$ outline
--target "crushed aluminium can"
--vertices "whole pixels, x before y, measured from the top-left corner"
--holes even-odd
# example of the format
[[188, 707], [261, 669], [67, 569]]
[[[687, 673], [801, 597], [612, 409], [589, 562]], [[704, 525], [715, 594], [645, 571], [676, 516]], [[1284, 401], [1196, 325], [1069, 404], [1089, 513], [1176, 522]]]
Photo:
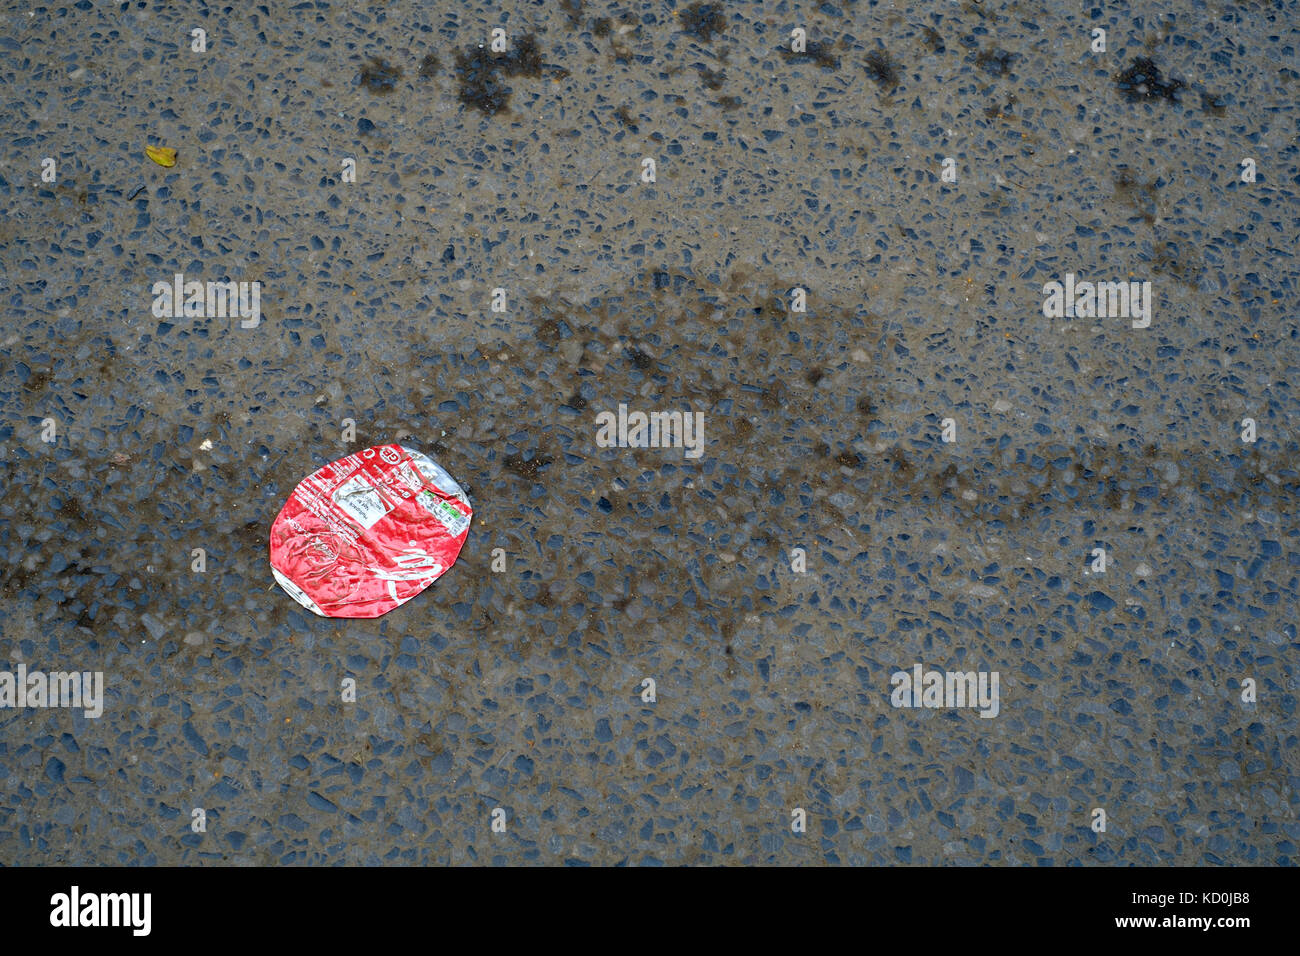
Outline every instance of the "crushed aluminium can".
[[371, 618], [380, 616], [418, 595], [453, 565], [467, 537], [473, 512], [468, 496], [441, 466], [420, 452], [395, 444], [372, 446], [324, 466], [298, 483], [270, 529], [269, 559], [276, 582], [300, 604], [322, 617]]

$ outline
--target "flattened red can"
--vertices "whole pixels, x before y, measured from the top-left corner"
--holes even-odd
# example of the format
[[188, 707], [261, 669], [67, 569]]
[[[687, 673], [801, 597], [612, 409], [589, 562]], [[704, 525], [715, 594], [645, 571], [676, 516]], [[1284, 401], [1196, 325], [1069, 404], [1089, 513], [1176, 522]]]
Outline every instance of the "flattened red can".
[[269, 544], [270, 562], [276, 581], [297, 602], [320, 616], [373, 619], [415, 597], [452, 566], [467, 538], [473, 510], [467, 495], [443, 468], [420, 452], [390, 443], [371, 447], [328, 464], [299, 482], [272, 525]]

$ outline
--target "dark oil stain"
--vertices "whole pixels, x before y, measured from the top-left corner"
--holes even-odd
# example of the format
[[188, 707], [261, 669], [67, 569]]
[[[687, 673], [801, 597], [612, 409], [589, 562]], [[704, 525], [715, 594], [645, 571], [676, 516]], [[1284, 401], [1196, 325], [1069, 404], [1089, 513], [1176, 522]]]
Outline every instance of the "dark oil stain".
[[51, 368], [43, 371], [33, 371], [24, 383], [24, 388], [35, 393], [44, 390], [53, 377], [53, 372]]
[[1164, 275], [1169, 275], [1191, 286], [1196, 286], [1205, 268], [1203, 263], [1192, 249], [1185, 244], [1181, 247], [1177, 242], [1160, 241], [1153, 244], [1150, 261], [1153, 272]]
[[985, 116], [990, 119], [1003, 118], [1013, 118], [1013, 108], [1017, 102], [1017, 97], [1013, 94], [1009, 94], [1006, 103], [1000, 106], [996, 103], [984, 110]]
[[760, 398], [761, 404], [766, 411], [775, 411], [786, 405], [787, 391], [784, 381], [777, 380], [762, 391]]
[[26, 589], [30, 585], [33, 574], [20, 562], [9, 565], [3, 581], [0, 585], [0, 591], [11, 597], [15, 597]]
[[[552, 603], [544, 618], [570, 630], [566, 608], [592, 604], [591, 594], [615, 596], [615, 607], [644, 606], [647, 625], [584, 631], [582, 639], [613, 653], [653, 639], [659, 617], [667, 630], [698, 627], [699, 615], [714, 616], [728, 645], [744, 630], [733, 610], [752, 594], [753, 565], [685, 567], [697, 548], [686, 543], [702, 523], [715, 521], [757, 547], [763, 535], [754, 522], [834, 539], [881, 510], [911, 509], [955, 531], [983, 534], [992, 521], [1033, 529], [1064, 511], [1093, 519], [1099, 535], [1141, 523], [1145, 515], [1194, 512], [1211, 505], [1238, 513], [1296, 492], [1296, 444], [1225, 455], [1197, 444], [1179, 449], [1158, 434], [1120, 442], [1068, 444], [1056, 440], [1006, 449], [994, 438], [952, 447], [917, 435], [884, 446], [867, 435], [872, 413], [905, 431], [914, 415], [913, 398], [893, 392], [908, 363], [887, 346], [880, 318], [862, 314], [862, 301], [818, 301], [817, 315], [800, 316], [799, 341], [790, 340], [788, 323], [755, 321], [774, 291], [802, 284], [798, 276], [760, 268], [713, 280], [658, 264], [611, 294], [587, 302], [549, 301], [505, 341], [519, 385], [497, 406], [473, 410], [474, 440], [455, 437], [455, 419], [438, 422], [452, 436], [432, 443], [432, 452], [468, 491], [538, 478], [550, 459], [492, 452], [521, 428], [547, 442], [569, 431], [574, 455], [589, 455], [581, 473], [592, 482], [575, 495], [569, 474], [547, 473], [561, 506], [540, 510], [507, 494], [493, 496], [493, 530], [508, 548], [557, 536], [604, 535], [610, 554], [596, 558], [582, 548], [562, 548], [534, 580]], [[726, 362], [700, 363], [645, 401], [650, 408], [684, 405], [707, 415], [705, 459], [721, 462], [762, 462], [767, 479], [689, 488], [661, 477], [615, 490], [615, 481], [640, 468], [683, 467], [681, 458], [654, 448], [593, 457], [593, 409], [606, 410], [644, 384], [620, 350], [644, 332], [643, 315], [660, 315], [652, 345], [659, 362], [668, 367], [682, 356], [726, 356]], [[256, 626], [283, 628], [293, 600], [266, 590], [266, 528], [287, 492], [310, 471], [308, 443], [270, 466], [258, 465], [207, 490], [237, 539], [220, 564], [233, 581], [257, 582], [267, 605]], [[85, 490], [11, 483], [11, 505], [37, 516], [51, 515], [51, 496], [82, 503], [59, 513], [70, 526], [58, 540], [78, 542], [78, 569], [119, 562], [122, 542], [96, 538], [101, 506]], [[467, 562], [425, 602], [465, 601], [488, 609], [464, 623], [468, 637], [490, 643], [520, 623], [493, 610], [492, 577]], [[548, 369], [538, 330], [550, 319], [590, 346], [590, 375], [563, 378]], [[175, 523], [155, 502], [184, 502], [193, 497], [195, 477], [188, 467], [161, 468], [134, 520], [161, 529]], [[140, 597], [96, 574], [76, 592], [100, 628], [120, 610], [138, 619]], [[171, 573], [149, 576], [150, 610], [169, 616], [195, 596], [195, 575]], [[6, 597], [27, 589], [39, 621], [56, 602], [38, 593], [50, 578], [22, 568], [19, 552], [0, 571]], [[429, 433], [430, 417], [419, 401], [395, 405], [381, 432]], [[663, 553], [634, 547], [607, 532], [640, 515], [653, 522]], [[852, 507], [810, 509], [789, 491], [805, 483], [817, 493], [845, 490], [859, 499]], [[806, 390], [798, 378], [809, 368], [836, 369], [837, 389]], [[874, 361], [846, 368], [838, 329], [860, 342]], [[423, 353], [392, 373], [409, 381], [438, 372]], [[1162, 489], [1155, 444], [1163, 457], [1179, 462], [1177, 490]], [[520, 653], [555, 656], [574, 652], [549, 640], [535, 640]], [[563, 395], [583, 415], [557, 426], [555, 404]], [[661, 606], [664, 595], [697, 594], [693, 610]], [[443, 359], [447, 378], [463, 375], [463, 357]], [[228, 444], [239, 448], [251, 438], [237, 424]], [[846, 396], [856, 396], [858, 415], [841, 416]], [[200, 541], [215, 530], [197, 525], [185, 534]], [[785, 503], [773, 504], [772, 488], [786, 489]], [[271, 505], [255, 492], [278, 487]], [[129, 560], [138, 568], [147, 560], [138, 547]], [[592, 398], [589, 405], [576, 393], [579, 382]], [[543, 617], [541, 602], [522, 613]], [[716, 411], [723, 400], [733, 408], [726, 416]], [[568, 504], [588, 497], [589, 508]], [[660, 506], [671, 490], [671, 510]], [[577, 583], [585, 571], [595, 583]]]
[[780, 295], [772, 294], [759, 306], [754, 307], [753, 311], [756, 316], [764, 317], [776, 323], [782, 323], [788, 315], [785, 301]]
[[1116, 197], [1131, 206], [1148, 225], [1154, 225], [1157, 208], [1157, 191], [1159, 184], [1156, 180], [1143, 182], [1128, 167], [1120, 167], [1116, 172], [1114, 179], [1115, 193]]
[[726, 77], [725, 72], [721, 71], [717, 71], [707, 68], [702, 68], [699, 72], [703, 85], [707, 88], [714, 91], [721, 89]]
[[1113, 477], [1107, 479], [1107, 484], [1103, 499], [1107, 507], [1112, 511], [1119, 511], [1123, 505], [1124, 495], [1117, 482]]
[[824, 369], [818, 368], [811, 368], [805, 374], [805, 380], [810, 385], [815, 386], [821, 381], [825, 374]]
[[996, 76], [1005, 76], [1009, 71], [1011, 62], [1014, 58], [1014, 54], [995, 47], [990, 47], [981, 51], [976, 57], [976, 62], [979, 67], [987, 72]]
[[910, 478], [914, 473], [914, 467], [903, 448], [899, 446], [896, 446], [886, 454], [887, 460], [893, 465], [895, 470], [905, 478]]
[[70, 496], [66, 496], [62, 500], [61, 504], [56, 513], [61, 517], [83, 522], [87, 521], [88, 517], [78, 501]]
[[1200, 91], [1200, 109], [1204, 113], [1218, 117], [1226, 115], [1226, 109], [1227, 103], [1222, 97], [1204, 91]]
[[558, 320], [553, 317], [548, 317], [538, 324], [536, 332], [536, 337], [539, 342], [547, 346], [553, 347], [561, 340], [561, 329]]
[[718, 2], [695, 2], [684, 9], [680, 14], [683, 31], [704, 42], [712, 42], [714, 35], [724, 32], [727, 26], [722, 4]]
[[1131, 101], [1137, 101], [1156, 98], [1177, 103], [1177, 92], [1186, 85], [1183, 81], [1175, 79], [1164, 80], [1159, 69], [1151, 59], [1146, 57], [1137, 57], [1130, 66], [1116, 77], [1117, 88]]
[[379, 57], [372, 57], [369, 62], [362, 66], [359, 77], [360, 83], [370, 92], [376, 94], [387, 94], [392, 92], [395, 87], [397, 81], [402, 75], [400, 68]]
[[653, 359], [638, 347], [632, 346], [626, 350], [627, 357], [634, 367], [640, 370], [647, 370], [653, 367], [654, 363]]
[[508, 52], [497, 58], [507, 76], [521, 76], [536, 78], [542, 75], [543, 62], [540, 48], [534, 34], [526, 34], [512, 43]]
[[609, 18], [604, 17], [593, 20], [592, 31], [595, 36], [602, 38], [607, 37], [611, 34], [612, 28], [612, 22]]
[[922, 32], [923, 40], [933, 53], [943, 53], [946, 49], [941, 35], [932, 27], [927, 26], [922, 28]]
[[864, 68], [868, 76], [883, 88], [893, 88], [897, 86], [900, 80], [899, 65], [886, 49], [877, 49], [869, 52], [864, 63]]
[[427, 53], [421, 62], [418, 73], [420, 77], [425, 79], [432, 78], [440, 68], [441, 64], [439, 58], [433, 53]]
[[534, 34], [527, 34], [511, 42], [509, 50], [503, 54], [494, 54], [481, 45], [456, 54], [456, 70], [460, 78], [459, 97], [462, 103], [478, 109], [486, 115], [493, 116], [507, 108], [512, 90], [504, 82], [505, 77], [524, 76], [534, 78], [541, 76], [543, 66], [541, 52]]
[[72, 185], [63, 183], [59, 183], [54, 186], [53, 191], [58, 195], [74, 200], [80, 205], [87, 205], [88, 201], [88, 190], [85, 188], [78, 189]]
[[583, 0], [560, 0], [560, 6], [568, 18], [570, 25], [576, 27], [581, 23], [583, 7]]
[[[956, 465], [950, 462], [940, 471], [930, 478], [930, 484], [936, 496], [941, 497], [948, 490], [950, 483], [956, 479], [958, 471]], [[909, 475], [913, 472], [908, 471]]]
[[743, 105], [741, 100], [737, 96], [728, 95], [719, 98], [717, 105], [725, 111], [729, 112], [737, 110]]
[[832, 53], [832, 43], [815, 41], [807, 44], [806, 50], [802, 52], [795, 52], [786, 47], [779, 48], [777, 52], [788, 62], [799, 63], [811, 62], [821, 67], [833, 70], [838, 70], [840, 66], [840, 59]]
[[621, 105], [614, 111], [616, 117], [620, 122], [624, 126], [634, 133], [638, 132], [638, 127], [627, 105]]
[[255, 550], [269, 550], [269, 526], [265, 526], [261, 520], [252, 520], [242, 525], [235, 533], [235, 538], [243, 546]]

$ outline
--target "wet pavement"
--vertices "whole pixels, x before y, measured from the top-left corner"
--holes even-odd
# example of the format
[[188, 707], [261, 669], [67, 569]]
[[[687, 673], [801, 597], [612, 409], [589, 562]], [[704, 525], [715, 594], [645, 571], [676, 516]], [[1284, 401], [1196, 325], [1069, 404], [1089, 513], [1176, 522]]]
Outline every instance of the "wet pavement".
[[[0, 708], [0, 863], [1293, 864], [1300, 835], [1296, 712], [1297, 522], [1297, 61], [1294, 6], [1157, 4], [1142, 15], [970, 2], [918, 6], [565, 3], [366, 10], [284, 2], [233, 10], [131, 4], [10, 10], [0, 31], [0, 95], [10, 134], [0, 150], [0, 596], [0, 669], [102, 673], [102, 708]], [[421, 450], [449, 470], [473, 500], [474, 522], [458, 563], [424, 593], [376, 621], [316, 618], [274, 584], [266, 557], [269, 526], [299, 479], [344, 454], [391, 441]], [[1044, 285], [1078, 281], [1151, 283], [1149, 327], [1128, 316], [1047, 317]], [[701, 415], [701, 447], [604, 447], [598, 416], [620, 409]], [[258, 315], [155, 315], [155, 288], [184, 281], [261, 283]], [[996, 708], [898, 695], [913, 668], [998, 676]], [[178, 150], [170, 169], [145, 157], [151, 143]]]

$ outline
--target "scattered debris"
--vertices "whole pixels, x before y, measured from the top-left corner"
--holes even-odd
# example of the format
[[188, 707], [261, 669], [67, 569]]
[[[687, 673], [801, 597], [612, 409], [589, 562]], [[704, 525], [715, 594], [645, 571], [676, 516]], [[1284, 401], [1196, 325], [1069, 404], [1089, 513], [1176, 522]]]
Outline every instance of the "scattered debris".
[[1137, 57], [1130, 66], [1116, 78], [1118, 88], [1131, 101], [1158, 98], [1162, 98], [1172, 102], [1177, 102], [1177, 91], [1187, 86], [1183, 81], [1175, 79], [1163, 80], [1159, 69], [1149, 57]]

